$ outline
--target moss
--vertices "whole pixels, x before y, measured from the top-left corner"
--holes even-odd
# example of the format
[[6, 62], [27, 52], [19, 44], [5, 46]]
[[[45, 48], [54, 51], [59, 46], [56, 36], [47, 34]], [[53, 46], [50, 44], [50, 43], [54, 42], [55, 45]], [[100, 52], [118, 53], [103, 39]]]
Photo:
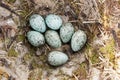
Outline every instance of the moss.
[[7, 0], [8, 3], [15, 3], [16, 0]]
[[43, 61], [41, 62], [46, 62], [47, 60], [47, 59], [46, 55], [41, 55], [40, 57], [39, 55], [39, 60]]
[[35, 56], [35, 49], [28, 46], [27, 45], [29, 52], [25, 54], [23, 58], [25, 63], [28, 61], [30, 61], [32, 58], [33, 57]]
[[90, 59], [93, 65], [94, 64], [95, 64], [99, 62], [100, 60], [99, 59], [99, 55], [95, 53], [93, 53], [93, 54], [90, 58]]
[[19, 42], [25, 40], [25, 35], [18, 35], [17, 38], [18, 43]]
[[[43, 55], [39, 57], [37, 57], [35, 56], [32, 62], [31, 61], [32, 64], [32, 66], [35, 70], [37, 68], [48, 69], [49, 67], [46, 62], [47, 62], [47, 60], [45, 56]], [[40, 63], [39, 64], [39, 62], [40, 62]]]
[[12, 48], [10, 50], [9, 48], [8, 55], [10, 57], [17, 57], [18, 55], [18, 53], [14, 50], [16, 49]]
[[39, 64], [34, 60], [32, 60], [31, 64], [34, 70], [35, 69], [39, 67]]
[[115, 52], [115, 48], [113, 47], [115, 47], [115, 43], [113, 39], [109, 41], [108, 41], [105, 46], [100, 48], [99, 51], [104, 54], [102, 55], [106, 58], [107, 58], [112, 62], [114, 62], [115, 55], [114, 52]]
[[73, 72], [75, 76], [76, 76], [81, 80], [85, 79], [87, 76], [86, 70], [87, 64], [85, 63], [81, 63], [78, 69], [74, 72]]
[[64, 76], [60, 79], [63, 80], [69, 80], [69, 77], [65, 76]]
[[[49, 67], [46, 65], [46, 61], [47, 59], [46, 59], [46, 55], [43, 54], [43, 55], [40, 56], [37, 56], [35, 54], [36, 53], [36, 48], [32, 46], [28, 45], [28, 50], [29, 50], [29, 53], [26, 53], [23, 58], [24, 58], [24, 61], [26, 62], [26, 61], [30, 61], [32, 58], [31, 65], [33, 67], [33, 69], [36, 69], [36, 68], [46, 68], [46, 67]], [[41, 65], [41, 64], [43, 64]], [[41, 62], [40, 61], [41, 61]], [[39, 62], [40, 62], [40, 63]]]
[[36, 47], [32, 46], [29, 44], [25, 46], [28, 46], [29, 51], [31, 55], [34, 55], [37, 49]]
[[29, 61], [32, 57], [30, 54], [32, 53], [26, 53], [23, 58], [25, 61]]
[[99, 57], [99, 55], [96, 49], [91, 46], [92, 45], [87, 45], [86, 50], [87, 55], [91, 63], [94, 64], [101, 62], [100, 61], [98, 57]]
[[26, 45], [28, 48], [29, 53], [27, 53], [31, 56], [35, 56], [36, 51], [36, 47], [34, 47], [29, 44]]

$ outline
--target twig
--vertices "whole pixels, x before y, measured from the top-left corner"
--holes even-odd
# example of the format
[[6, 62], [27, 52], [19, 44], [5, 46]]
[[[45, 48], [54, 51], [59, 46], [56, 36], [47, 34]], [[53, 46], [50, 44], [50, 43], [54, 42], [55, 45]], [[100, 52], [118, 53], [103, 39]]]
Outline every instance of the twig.
[[81, 22], [84, 24], [91, 23], [98, 23], [100, 22], [96, 20], [93, 20], [89, 21], [85, 21]]
[[75, 80], [79, 80], [75, 74], [73, 74], [73, 75], [75, 79]]

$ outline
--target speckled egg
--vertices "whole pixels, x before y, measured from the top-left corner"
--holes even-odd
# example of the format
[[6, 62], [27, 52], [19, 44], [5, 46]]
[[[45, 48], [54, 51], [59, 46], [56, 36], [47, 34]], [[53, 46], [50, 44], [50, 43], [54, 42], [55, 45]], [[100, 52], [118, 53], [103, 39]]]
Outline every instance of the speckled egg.
[[58, 51], [53, 51], [49, 53], [48, 56], [48, 61], [50, 65], [55, 66], [59, 66], [64, 64], [68, 61], [68, 57], [65, 53]]
[[43, 17], [37, 14], [34, 14], [30, 17], [29, 22], [31, 27], [35, 30], [42, 33], [46, 31], [46, 27], [44, 19], [42, 18]]
[[45, 38], [47, 42], [51, 47], [56, 48], [61, 47], [61, 43], [62, 44], [59, 36], [57, 32], [52, 30], [48, 30], [47, 32], [46, 30], [45, 37]]
[[87, 37], [85, 33], [83, 32], [85, 31], [79, 30], [75, 32], [72, 37], [71, 42], [71, 47], [73, 51], [77, 51], [81, 49], [84, 45], [86, 43]]
[[27, 37], [29, 42], [30, 43], [34, 46], [36, 47], [44, 44], [45, 42], [44, 36], [40, 33], [36, 31], [30, 31], [27, 33]]
[[64, 23], [60, 29], [60, 36], [63, 42], [64, 43], [65, 43], [69, 42], [74, 32], [74, 28], [72, 24], [70, 23], [65, 23], [65, 25]]
[[50, 14], [48, 15], [47, 15], [45, 20], [47, 25], [50, 29], [57, 30], [61, 27], [62, 23], [62, 20], [60, 16], [54, 14]]

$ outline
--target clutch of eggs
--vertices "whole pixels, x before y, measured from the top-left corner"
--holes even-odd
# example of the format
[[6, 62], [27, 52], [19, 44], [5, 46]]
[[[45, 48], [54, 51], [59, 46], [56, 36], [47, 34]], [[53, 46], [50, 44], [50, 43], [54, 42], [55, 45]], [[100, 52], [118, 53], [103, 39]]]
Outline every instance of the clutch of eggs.
[[[46, 43], [50, 46], [54, 48], [60, 48], [62, 46], [62, 42], [64, 43], [68, 43], [70, 42], [71, 49], [75, 52], [80, 50], [85, 44], [87, 40], [87, 37], [84, 31], [80, 30], [75, 31], [74, 26], [70, 23], [64, 23], [64, 25], [60, 16], [54, 14], [50, 14], [46, 16], [45, 21], [44, 19], [41, 15], [37, 14], [33, 14], [29, 19], [29, 21], [30, 25], [33, 30], [28, 32], [27, 35], [28, 40], [30, 44], [36, 47], [46, 44], [45, 43], [46, 40]], [[65, 53], [58, 51], [53, 51], [48, 54], [48, 63], [53, 66], [59, 66], [64, 64], [68, 61], [68, 57]], [[58, 31], [55, 30], [59, 30], [59, 34]]]

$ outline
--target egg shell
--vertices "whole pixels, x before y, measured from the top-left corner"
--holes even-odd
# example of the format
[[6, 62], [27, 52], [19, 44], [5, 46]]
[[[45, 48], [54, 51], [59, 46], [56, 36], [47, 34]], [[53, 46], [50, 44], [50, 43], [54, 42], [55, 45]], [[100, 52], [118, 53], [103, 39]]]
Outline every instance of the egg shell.
[[54, 14], [50, 14], [48, 15], [47, 15], [45, 20], [47, 25], [50, 29], [57, 30], [61, 27], [62, 23], [62, 20], [60, 16]]
[[80, 30], [79, 30], [75, 32], [72, 37], [71, 42], [71, 47], [73, 51], [78, 51], [85, 45], [87, 38], [87, 37], [84, 31]]
[[44, 36], [40, 33], [36, 31], [29, 31], [27, 34], [27, 36], [29, 43], [32, 43], [30, 44], [36, 47], [44, 44], [45, 42]]
[[45, 38], [47, 42], [51, 47], [56, 48], [61, 47], [62, 44], [59, 36], [57, 32], [52, 30], [48, 30], [47, 32], [46, 30], [45, 37]]
[[64, 43], [65, 43], [69, 42], [74, 32], [74, 28], [72, 24], [70, 23], [65, 23], [65, 25], [64, 23], [60, 29], [60, 36], [63, 42]]
[[55, 66], [59, 66], [64, 64], [68, 61], [68, 57], [65, 53], [58, 51], [53, 51], [49, 53], [48, 56], [48, 61], [50, 65]]
[[37, 14], [34, 14], [30, 17], [29, 22], [31, 27], [35, 30], [42, 33], [46, 31], [46, 27], [44, 19], [42, 18], [43, 17]]

